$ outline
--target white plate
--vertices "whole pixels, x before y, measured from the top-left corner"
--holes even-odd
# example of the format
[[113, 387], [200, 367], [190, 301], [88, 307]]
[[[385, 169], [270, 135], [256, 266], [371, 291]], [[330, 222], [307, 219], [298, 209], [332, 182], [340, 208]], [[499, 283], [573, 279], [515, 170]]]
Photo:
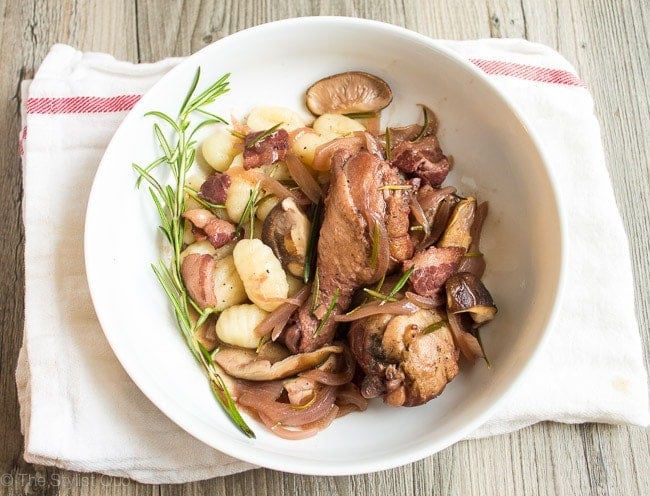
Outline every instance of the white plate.
[[[172, 420], [203, 442], [240, 459], [273, 469], [306, 474], [355, 474], [390, 468], [423, 458], [458, 441], [483, 423], [520, 377], [542, 341], [553, 315], [562, 272], [562, 227], [556, 195], [538, 143], [521, 117], [480, 71], [433, 40], [400, 28], [371, 21], [348, 18], [317, 17], [280, 21], [240, 32], [206, 47], [174, 68], [142, 98], [115, 133], [98, 170], [88, 205], [85, 240], [87, 274], [96, 311], [104, 331], [119, 360], [140, 389]], [[213, 108], [220, 115], [242, 117], [255, 105], [284, 105], [304, 112], [304, 91], [311, 83], [327, 75], [353, 69], [364, 70], [384, 78], [394, 90], [394, 102], [383, 112], [383, 122], [401, 126], [420, 119], [419, 103], [426, 103], [439, 115], [442, 150], [454, 156], [456, 166], [446, 183], [458, 186], [462, 194], [478, 194], [480, 200], [489, 200], [491, 209], [482, 244], [489, 265], [484, 280], [500, 309], [496, 319], [482, 334], [493, 367], [489, 370], [482, 361], [465, 368], [438, 398], [421, 407], [395, 409], [373, 400], [367, 412], [345, 416], [316, 437], [300, 441], [281, 440], [250, 419], [258, 438], [246, 439], [232, 424], [213, 399], [201, 369], [197, 366], [177, 330], [168, 304], [149, 266], [160, 257], [156, 214], [145, 191], [135, 189], [132, 162], [147, 164], [158, 155], [152, 136], [152, 119], [143, 117], [148, 110], [160, 110], [175, 116], [197, 67], [201, 65], [203, 86], [230, 71], [232, 91], [218, 99]]]

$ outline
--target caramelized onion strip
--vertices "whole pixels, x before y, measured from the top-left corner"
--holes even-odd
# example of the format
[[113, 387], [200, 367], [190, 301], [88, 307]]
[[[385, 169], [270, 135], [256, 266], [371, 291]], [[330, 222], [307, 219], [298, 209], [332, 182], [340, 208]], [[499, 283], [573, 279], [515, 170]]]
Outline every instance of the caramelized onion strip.
[[285, 162], [291, 176], [302, 191], [309, 199], [312, 203], [317, 204], [323, 195], [321, 187], [298, 157], [290, 153], [285, 156]]
[[292, 314], [296, 311], [296, 309], [306, 301], [310, 293], [311, 285], [305, 285], [289, 300], [280, 305], [272, 312], [260, 323], [255, 327], [254, 332], [257, 336], [262, 337], [270, 333], [274, 328], [279, 327], [284, 328]]
[[275, 424], [279, 424], [292, 427], [302, 426], [316, 421], [327, 415], [334, 404], [336, 396], [336, 388], [328, 386], [324, 386], [316, 395], [314, 399], [308, 406], [297, 408], [291, 404], [275, 401], [271, 401], [254, 393], [244, 393], [238, 398], [238, 403], [244, 407], [252, 409], [258, 412], [263, 412]]
[[407, 299], [403, 299], [398, 301], [381, 304], [381, 301], [375, 301], [362, 306], [350, 313], [346, 314], [337, 315], [333, 318], [338, 322], [350, 322], [374, 315], [381, 314], [404, 315], [415, 313], [420, 307]]

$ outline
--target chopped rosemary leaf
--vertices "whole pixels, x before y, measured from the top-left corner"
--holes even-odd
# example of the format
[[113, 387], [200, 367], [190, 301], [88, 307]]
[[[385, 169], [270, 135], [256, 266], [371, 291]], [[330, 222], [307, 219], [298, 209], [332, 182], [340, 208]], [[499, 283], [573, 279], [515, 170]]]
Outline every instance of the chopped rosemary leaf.
[[233, 129], [232, 129], [228, 131], [230, 132], [230, 134], [240, 139], [245, 139], [245, 137], [246, 135], [240, 132]]
[[413, 189], [413, 185], [401, 185], [395, 184], [397, 185], [392, 185], [388, 184], [390, 185], [384, 185], [379, 187], [378, 190], [408, 190]]
[[350, 113], [342, 114], [348, 117], [354, 119], [367, 119], [377, 117], [378, 114], [375, 112], [354, 112]]
[[306, 250], [305, 261], [303, 272], [303, 281], [306, 285], [309, 281], [311, 276], [314, 259], [316, 252], [317, 238], [320, 228], [320, 222], [322, 202], [312, 205], [311, 222], [311, 229]]
[[468, 252], [466, 253], [465, 253], [464, 257], [472, 258], [473, 257], [480, 257], [484, 255], [480, 252]]
[[428, 326], [423, 330], [423, 334], [428, 334], [436, 331], [448, 325], [447, 321], [443, 319], [443, 320], [439, 321]]
[[394, 297], [404, 286], [415, 269], [414, 265], [403, 274], [396, 284], [392, 289], [384, 298], [380, 305], [382, 305], [390, 299]]
[[408, 229], [411, 231], [424, 231], [424, 226], [420, 225], [415, 225], [417, 226], [412, 226]]
[[338, 300], [340, 292], [339, 288], [336, 288], [331, 301], [323, 318], [319, 323], [319, 324], [313, 335], [315, 338], [319, 334], [328, 321], [335, 306]]
[[422, 106], [424, 118], [424, 122], [419, 132], [414, 138], [409, 141], [414, 142], [416, 142], [421, 139], [424, 135], [428, 126], [429, 121], [428, 117], [428, 113], [426, 107]]
[[378, 291], [368, 288], [363, 288], [363, 291], [367, 294], [374, 298], [382, 300], [382, 302], [387, 301], [398, 301], [397, 298], [392, 297], [384, 294]]
[[246, 144], [246, 148], [249, 149], [253, 148], [257, 144], [264, 139], [277, 130], [283, 123], [281, 122], [262, 132], [257, 136], [253, 139], [252, 139], [250, 143]]
[[245, 224], [249, 222], [249, 236], [253, 239], [254, 224], [256, 208], [258, 206], [257, 199], [260, 189], [260, 184], [258, 183], [249, 193], [249, 197], [235, 231], [235, 236], [239, 237], [241, 234]]
[[185, 185], [184, 189], [185, 193], [189, 196], [203, 207], [209, 210], [225, 209], [225, 205], [221, 204], [215, 204], [208, 201], [204, 199], [199, 196], [199, 192]]

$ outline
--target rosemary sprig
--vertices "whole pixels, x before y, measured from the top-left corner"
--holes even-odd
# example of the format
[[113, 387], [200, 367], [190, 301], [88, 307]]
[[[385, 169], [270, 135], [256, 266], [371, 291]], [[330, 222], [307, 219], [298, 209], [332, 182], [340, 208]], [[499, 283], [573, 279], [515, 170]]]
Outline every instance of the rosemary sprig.
[[[152, 111], [144, 115], [155, 117], [171, 128], [172, 135], [169, 139], [158, 122], [153, 125], [154, 140], [163, 154], [145, 167], [133, 164], [133, 169], [139, 174], [135, 185], [139, 187], [145, 180], [149, 185], [149, 192], [159, 217], [161, 229], [172, 248], [171, 260], [168, 264], [161, 260], [152, 265], [152, 269], [171, 305], [179, 329], [190, 351], [206, 373], [211, 391], [232, 422], [248, 437], [256, 436], [241, 416], [210, 354], [196, 337], [197, 331], [215, 311], [211, 308], [201, 309], [188, 294], [182, 282], [180, 253], [182, 249], [185, 222], [183, 216], [186, 205], [186, 193], [192, 196], [185, 185], [187, 174], [194, 162], [197, 141], [193, 138], [197, 131], [206, 125], [217, 122], [227, 123], [224, 119], [208, 111], [204, 107], [229, 90], [229, 74], [226, 74], [199, 94], [194, 95], [200, 79], [200, 69], [198, 67], [176, 119], [162, 112]], [[171, 182], [163, 185], [152, 173], [162, 165], [167, 166], [171, 175]], [[206, 118], [193, 126], [190, 118], [195, 112]], [[195, 311], [199, 317], [192, 316]]]
[[328, 321], [338, 300], [340, 293], [339, 287], [334, 292], [333, 296], [327, 309], [326, 313], [323, 318], [320, 322], [313, 335], [315, 338], [319, 334], [324, 327]]

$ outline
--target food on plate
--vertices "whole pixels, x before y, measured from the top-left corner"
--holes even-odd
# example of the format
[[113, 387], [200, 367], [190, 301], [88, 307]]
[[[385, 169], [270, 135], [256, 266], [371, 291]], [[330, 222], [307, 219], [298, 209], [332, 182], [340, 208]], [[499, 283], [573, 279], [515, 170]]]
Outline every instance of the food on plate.
[[[176, 140], [166, 138], [158, 126], [154, 130], [164, 156], [146, 168], [135, 166], [141, 180], [149, 181], [165, 235], [172, 246], [171, 261], [153, 267], [172, 303], [176, 318], [189, 346], [206, 371], [213, 393], [239, 428], [249, 436], [255, 436], [237, 410], [241, 407], [279, 436], [294, 440], [314, 435], [340, 416], [367, 408], [368, 400], [381, 397], [388, 406], [419, 406], [438, 396], [460, 371], [462, 356], [470, 363], [484, 354], [477, 329], [492, 319], [498, 310], [482, 279], [486, 264], [479, 243], [488, 205], [471, 196], [463, 196], [452, 186], [443, 186], [453, 162], [443, 152], [437, 136], [438, 122], [432, 110], [422, 105], [422, 123], [379, 130], [382, 109], [393, 101], [390, 86], [379, 77], [356, 70], [325, 77], [306, 89], [306, 107], [317, 117], [309, 119], [295, 109], [259, 106], [230, 124], [210, 111], [202, 114], [212, 116], [192, 129], [189, 117], [227, 90], [227, 77], [193, 98], [197, 79], [176, 121], [156, 112], [177, 133]], [[161, 162], [169, 164], [176, 187], [163, 187], [151, 173]], [[194, 132], [211, 124], [211, 133], [198, 144]]]

